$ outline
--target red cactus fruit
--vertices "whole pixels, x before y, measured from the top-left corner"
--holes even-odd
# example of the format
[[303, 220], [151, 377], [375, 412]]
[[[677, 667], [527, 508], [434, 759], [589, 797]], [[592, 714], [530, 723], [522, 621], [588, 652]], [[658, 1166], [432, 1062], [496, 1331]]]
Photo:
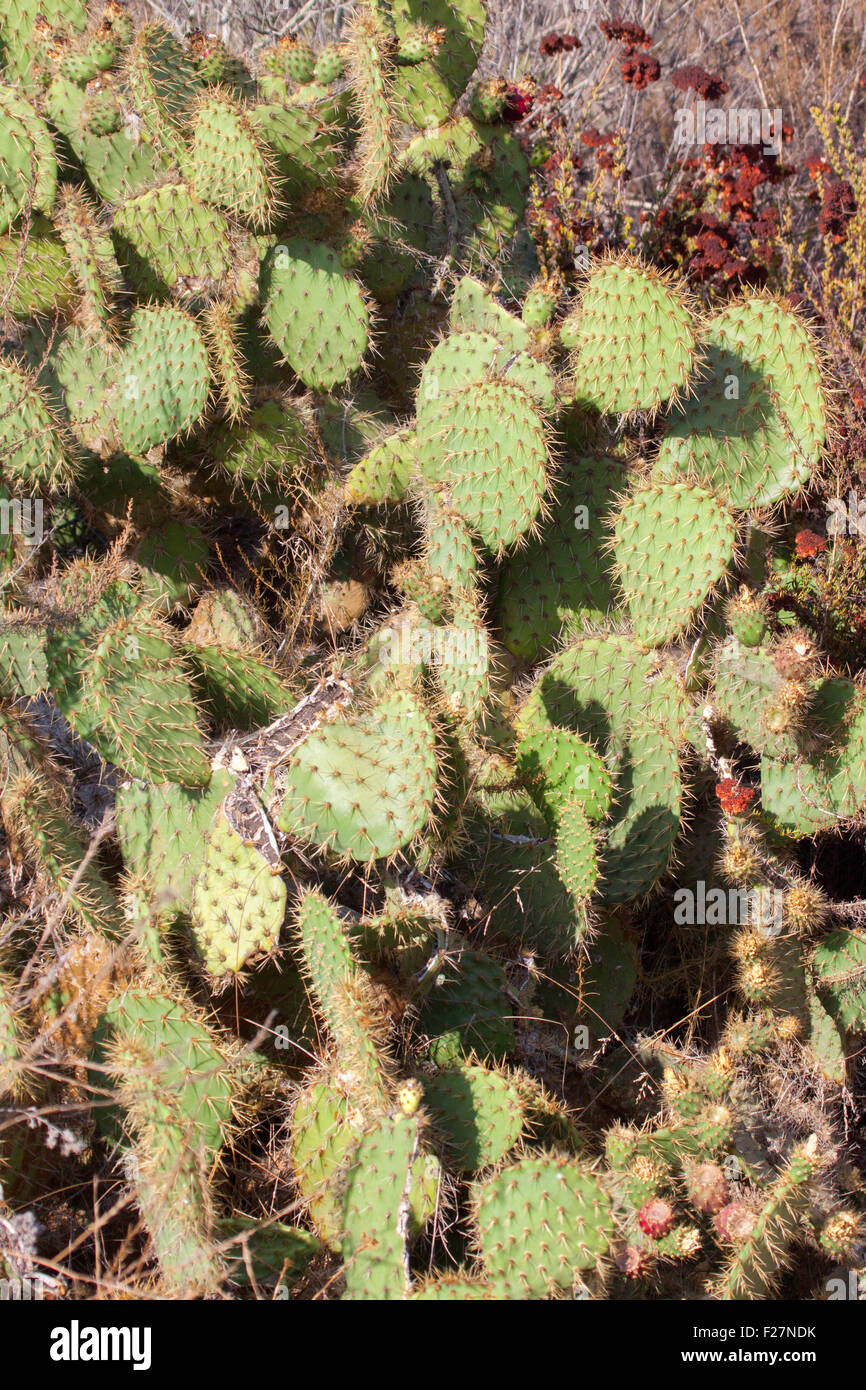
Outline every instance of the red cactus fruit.
[[644, 1203], [638, 1214], [638, 1222], [642, 1231], [652, 1239], [657, 1240], [666, 1236], [674, 1224], [675, 1212], [670, 1203], [660, 1198], [653, 1198]]
[[535, 97], [535, 89], [534, 84], [530, 80], [520, 83], [510, 83], [506, 84], [505, 103], [501, 116], [502, 121], [513, 124], [520, 121], [531, 112]]

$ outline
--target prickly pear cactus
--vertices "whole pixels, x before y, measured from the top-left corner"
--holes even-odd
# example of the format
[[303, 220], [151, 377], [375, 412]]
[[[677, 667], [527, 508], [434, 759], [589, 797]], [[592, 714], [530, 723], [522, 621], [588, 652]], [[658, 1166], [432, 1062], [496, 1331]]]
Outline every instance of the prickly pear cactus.
[[[854, 665], [831, 664], [820, 625], [783, 605], [788, 510], [817, 477], [830, 425], [830, 383], [815, 331], [789, 299], [748, 288], [707, 309], [636, 247], [594, 258], [573, 284], [541, 263], [523, 222], [533, 170], [553, 167], [537, 128], [518, 121], [532, 84], [473, 76], [486, 29], [484, 0], [357, 0], [336, 43], [317, 49], [304, 30], [248, 54], [132, 18], [121, 5], [15, 0], [0, 21], [0, 1054], [0, 1266], [7, 1219], [57, 1193], [127, 1194], [64, 1272], [74, 1296], [263, 1298], [429, 1301], [773, 1296], [803, 1244], [812, 1281], [862, 1240], [862, 1187], [845, 1174], [833, 1119], [809, 1136], [816, 1097], [853, 1085], [866, 1015], [862, 911], [824, 892], [820, 868], [831, 836], [859, 835], [866, 801], [866, 695]], [[775, 1110], [792, 1074], [808, 1077], [792, 1119]]]

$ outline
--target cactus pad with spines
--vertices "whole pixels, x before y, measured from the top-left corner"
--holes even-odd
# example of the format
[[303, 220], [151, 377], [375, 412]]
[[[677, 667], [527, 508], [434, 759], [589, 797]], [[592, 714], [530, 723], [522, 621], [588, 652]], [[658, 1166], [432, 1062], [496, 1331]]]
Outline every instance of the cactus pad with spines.
[[266, 298], [265, 317], [270, 334], [292, 368], [307, 385], [325, 391], [347, 380], [360, 364], [368, 346], [370, 315], [360, 283], [343, 269], [335, 253], [326, 246], [294, 236], [271, 251], [263, 270], [263, 292]]
[[[574, 346], [572, 361], [575, 396], [602, 411], [621, 414], [637, 411], [655, 411], [683, 393], [697, 356], [696, 336], [688, 304], [679, 289], [657, 272], [627, 261], [612, 259], [591, 270], [576, 310], [563, 326], [563, 333]], [[627, 323], [627, 334], [620, 330]]]
[[432, 729], [422, 706], [409, 692], [395, 691], [369, 710], [321, 727], [301, 745], [294, 760], [285, 771], [285, 788], [278, 805], [278, 823], [287, 833], [305, 836], [321, 847], [360, 861], [387, 857], [410, 842], [426, 825], [432, 806], [436, 765]]
[[286, 883], [279, 873], [273, 873], [267, 861], [255, 847], [246, 843], [231, 826], [220, 808], [212, 821], [192, 897], [192, 923], [194, 940], [205, 969], [214, 977], [237, 974], [251, 955], [273, 952], [278, 942], [287, 901]]
[[579, 1272], [594, 1268], [607, 1253], [614, 1232], [609, 1198], [594, 1175], [575, 1161], [541, 1153], [500, 1169], [489, 1181], [476, 1184], [474, 1196], [480, 1248], [486, 1272], [513, 1290], [511, 1297], [539, 1298], [556, 1289], [570, 1291]]
[[703, 488], [687, 483], [647, 484], [636, 488], [624, 502], [616, 518], [613, 543], [617, 577], [627, 601], [636, 639], [646, 646], [661, 645], [690, 625], [697, 611], [726, 570], [732, 558], [735, 538], [734, 521], [719, 501]]

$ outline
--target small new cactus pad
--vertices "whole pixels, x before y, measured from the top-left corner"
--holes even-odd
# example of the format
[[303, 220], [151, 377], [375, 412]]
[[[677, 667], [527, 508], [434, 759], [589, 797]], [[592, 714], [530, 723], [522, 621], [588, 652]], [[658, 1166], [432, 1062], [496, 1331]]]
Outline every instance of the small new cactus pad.
[[565, 887], [577, 902], [587, 901], [592, 895], [598, 882], [599, 864], [593, 827], [581, 802], [572, 800], [561, 807], [557, 828], [555, 861], [558, 873]]

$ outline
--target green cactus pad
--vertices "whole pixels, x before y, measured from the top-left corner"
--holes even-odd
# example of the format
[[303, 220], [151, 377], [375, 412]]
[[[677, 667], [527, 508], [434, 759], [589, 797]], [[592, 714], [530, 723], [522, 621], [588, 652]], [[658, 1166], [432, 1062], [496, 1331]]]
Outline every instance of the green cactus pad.
[[858, 1033], [866, 1030], [866, 938], [863, 934], [846, 929], [836, 929], [820, 942], [813, 956], [812, 971], [818, 993], [833, 1018], [845, 1029]]
[[[208, 1176], [230, 1126], [235, 1085], [226, 1061], [208, 1030], [171, 998], [132, 989], [113, 1001], [100, 1022], [101, 1040], [97, 1056], [115, 1085], [115, 1095], [126, 1115], [126, 1128], [133, 1143], [134, 1188], [144, 1222], [154, 1245], [167, 1294], [178, 1298], [217, 1290], [221, 1275], [209, 1232], [211, 1203]], [[106, 1086], [101, 1072], [96, 1084]]]
[[488, 1274], [528, 1297], [543, 1298], [557, 1290], [570, 1291], [579, 1272], [596, 1267], [606, 1254], [614, 1234], [610, 1201], [597, 1178], [580, 1164], [566, 1159], [542, 1154], [530, 1156], [500, 1170], [490, 1181], [477, 1184], [473, 1193], [480, 1251]]
[[503, 1076], [479, 1066], [462, 1066], [448, 1069], [424, 1079], [424, 1104], [445, 1139], [449, 1158], [460, 1170], [473, 1171], [498, 1162], [514, 1147], [521, 1135], [524, 1123], [524, 1108], [520, 1095]]
[[419, 416], [428, 402], [458, 391], [472, 383], [503, 381], [521, 387], [543, 411], [552, 411], [555, 404], [554, 380], [548, 368], [528, 352], [514, 349], [502, 338], [482, 330], [463, 330], [450, 333], [433, 350], [423, 368], [417, 393]]
[[56, 220], [57, 227], [82, 297], [81, 318], [83, 323], [99, 325], [103, 330], [109, 328], [115, 299], [121, 288], [122, 279], [110, 238], [98, 221], [96, 209], [79, 189], [67, 186], [61, 192]]
[[702, 487], [687, 483], [658, 484], [650, 482], [639, 485], [624, 502], [615, 522], [613, 546], [618, 579], [628, 603], [636, 640], [647, 646], [662, 645], [690, 625], [698, 608], [721, 579], [733, 555], [735, 536], [734, 520], [721, 503]]
[[62, 240], [53, 231], [50, 222], [36, 214], [33, 218], [27, 237], [13, 236], [0, 237], [0, 298], [10, 316], [23, 319], [35, 315], [70, 311], [78, 294], [74, 277]]
[[424, 500], [423, 520], [425, 545], [425, 561], [430, 574], [442, 579], [452, 594], [472, 588], [477, 569], [477, 562], [470, 531], [462, 517], [443, 502], [435, 492], [431, 492]]
[[286, 786], [278, 810], [278, 825], [287, 833], [310, 838], [315, 844], [359, 861], [387, 857], [409, 843], [426, 825], [432, 808], [436, 768], [432, 729], [424, 709], [410, 693], [398, 690], [364, 713], [321, 727], [301, 745], [285, 774]]
[[47, 126], [28, 101], [11, 87], [0, 84], [0, 208], [0, 233], [5, 233], [27, 205], [40, 212], [51, 213], [57, 184], [57, 163], [52, 140]]
[[[784, 762], [797, 756], [798, 747], [795, 735], [785, 721], [780, 724], [777, 718], [783, 711], [780, 701], [784, 696], [786, 682], [774, 664], [772, 649], [768, 646], [743, 647], [734, 639], [719, 648], [716, 656], [713, 701], [744, 741], [770, 758]], [[806, 706], [804, 701], [803, 712], [804, 722]]]
[[338, 1176], [358, 1141], [358, 1130], [350, 1121], [351, 1106], [346, 1093], [325, 1081], [313, 1084], [299, 1096], [292, 1117], [291, 1157], [295, 1180], [300, 1194], [307, 1206], [312, 1223], [318, 1235], [331, 1249], [339, 1250], [342, 1232], [342, 1215]]
[[[311, 1233], [272, 1219], [260, 1220], [244, 1217], [231, 1217], [218, 1223], [217, 1234], [227, 1266], [227, 1278], [238, 1285], [247, 1286], [252, 1282], [264, 1289], [292, 1287], [322, 1248], [320, 1241]], [[234, 1236], [235, 1240], [226, 1250], [226, 1245]]]
[[463, 950], [450, 970], [434, 988], [420, 1015], [419, 1028], [430, 1040], [430, 1055], [441, 1067], [462, 1061], [466, 1054], [473, 1052], [482, 1059], [500, 1060], [515, 1048], [514, 1027], [510, 1016], [514, 1011], [507, 994], [507, 979], [501, 966], [487, 956], [473, 950]]
[[168, 184], [124, 202], [114, 216], [113, 233], [128, 277], [141, 294], [156, 295], [174, 288], [180, 279], [221, 283], [231, 265], [228, 226], [220, 212], [205, 203], [183, 184]]
[[399, 67], [394, 75], [393, 96], [396, 117], [424, 131], [438, 126], [446, 119], [456, 101], [467, 85], [476, 65], [484, 36], [486, 8], [482, 0], [463, 0], [458, 9], [443, 0], [391, 0], [390, 9], [399, 42], [419, 23], [425, 30], [442, 29], [442, 40], [433, 58], [415, 65]]
[[183, 667], [157, 621], [136, 612], [103, 629], [87, 650], [78, 680], [67, 681], [67, 647], [48, 644], [49, 673], [59, 706], [77, 732], [93, 744], [105, 759], [136, 776], [155, 781], [172, 780], [189, 787], [205, 786], [210, 779], [211, 771], [196, 720], [196, 711]]
[[294, 703], [294, 694], [278, 673], [255, 653], [202, 644], [188, 644], [185, 649], [196, 684], [202, 692], [202, 702], [212, 719], [219, 725], [246, 730], [267, 724]]
[[24, 487], [53, 489], [67, 486], [75, 479], [76, 467], [65, 446], [57, 424], [31, 375], [8, 358], [0, 358], [0, 449], [3, 455], [3, 469], [6, 480]]
[[213, 588], [204, 593], [195, 608], [192, 619], [184, 633], [184, 639], [199, 646], [213, 646], [241, 651], [256, 646], [264, 635], [264, 625], [252, 604], [239, 593], [229, 588]]
[[222, 91], [205, 95], [199, 103], [192, 126], [190, 150], [186, 159], [184, 173], [199, 198], [249, 221], [254, 227], [264, 227], [271, 221], [274, 209], [272, 189], [276, 163], [260, 133], [236, 103]]
[[521, 660], [534, 661], [551, 645], [563, 626], [601, 621], [617, 599], [613, 574], [599, 562], [609, 517], [624, 480], [624, 468], [620, 460], [588, 455], [566, 463], [558, 480], [552, 516], [540, 536], [506, 560], [502, 568], [498, 610], [506, 647]]
[[122, 784], [117, 793], [116, 808], [117, 833], [126, 869], [138, 879], [146, 881], [153, 906], [168, 916], [188, 908], [205, 851], [207, 830], [235, 781], [231, 774], [218, 769], [205, 790], [190, 789], [173, 782], [150, 784], [135, 780]]
[[427, 480], [450, 491], [452, 507], [476, 530], [487, 547], [496, 554], [528, 531], [538, 516], [547, 484], [547, 449], [543, 422], [529, 395], [519, 387], [504, 381], [472, 385], [425, 402], [418, 419], [417, 439], [420, 469]]
[[678, 472], [699, 478], [737, 509], [770, 505], [804, 487], [819, 459], [824, 440], [826, 411], [818, 357], [808, 331], [793, 312], [769, 298], [739, 300], [721, 310], [710, 322], [706, 336], [710, 373], [661, 441], [656, 468], [660, 475]]
[[579, 803], [590, 820], [597, 822], [603, 819], [610, 805], [612, 791], [610, 775], [601, 757], [586, 741], [572, 730], [555, 729], [532, 729], [519, 741], [516, 758], [518, 771], [524, 784], [528, 786], [551, 827], [555, 827], [565, 806]]
[[522, 949], [541, 953], [549, 959], [562, 958], [586, 941], [591, 925], [585, 898], [573, 896], [557, 868], [554, 845], [551, 841], [522, 834], [495, 832], [483, 846], [483, 874], [479, 882], [490, 905], [490, 929], [518, 943]]
[[[347, 1300], [402, 1299], [407, 1292], [404, 1268], [404, 1249], [409, 1236], [408, 1213], [411, 1190], [418, 1182], [416, 1161], [420, 1140], [418, 1120], [402, 1115], [380, 1121], [379, 1125], [361, 1138], [348, 1169], [343, 1199], [343, 1227], [342, 1249]], [[431, 1176], [438, 1173], [438, 1164], [432, 1159]]]
[[319, 1009], [336, 1043], [342, 1079], [354, 1095], [356, 1103], [377, 1110], [385, 1103], [387, 1095], [384, 1063], [377, 1046], [378, 1038], [377, 1016], [362, 975], [355, 962], [344, 925], [334, 905], [317, 892], [307, 892], [299, 903], [296, 916], [296, 932], [303, 969]]
[[490, 648], [489, 634], [477, 606], [472, 599], [463, 597], [456, 604], [452, 622], [436, 628], [434, 659], [437, 679], [444, 698], [447, 712], [458, 720], [473, 723], [481, 717], [489, 692]]
[[200, 870], [195, 882], [192, 900], [192, 927], [195, 944], [207, 972], [216, 978], [238, 973], [250, 956], [273, 952], [277, 944], [286, 908], [287, 892], [285, 879], [271, 871], [268, 863], [254, 847], [245, 844], [240, 835], [233, 830], [220, 810], [216, 814], [208, 835]]
[[138, 455], [189, 430], [201, 416], [207, 400], [210, 379], [206, 346], [195, 322], [180, 310], [165, 305], [135, 309], [130, 324], [129, 335], [122, 351], [109, 371], [101, 407], [102, 429], [112, 438], [117, 450]]
[[580, 802], [572, 800], [561, 807], [557, 828], [555, 861], [558, 873], [565, 887], [577, 902], [588, 901], [597, 886], [599, 867], [593, 827], [587, 814]]
[[659, 273], [631, 263], [611, 260], [591, 271], [574, 316], [563, 323], [563, 332], [575, 346], [572, 362], [577, 399], [592, 404], [601, 411], [622, 414], [639, 410], [654, 411], [683, 392], [695, 361], [696, 343], [689, 307], [679, 291]]
[[761, 785], [762, 806], [780, 830], [800, 836], [807, 835], [855, 817], [866, 800], [866, 701], [854, 682], [838, 677], [827, 677], [816, 685], [809, 704], [809, 727], [817, 732], [824, 743], [823, 751], [784, 764], [766, 754], [761, 758]]
[[352, 469], [346, 479], [346, 494], [349, 501], [358, 505], [377, 505], [382, 503], [403, 501], [407, 497], [414, 454], [414, 437], [411, 431], [401, 429], [374, 446]]
[[331, 248], [297, 237], [288, 239], [269, 254], [262, 271], [262, 291], [265, 301], [264, 317], [274, 341], [300, 379], [317, 390], [326, 391], [349, 378], [362, 361], [368, 345], [370, 316], [360, 284], [344, 270]]
[[683, 790], [678, 769], [678, 750], [687, 704], [671, 667], [660, 667], [627, 637], [612, 634], [582, 637], [563, 651], [538, 678], [517, 721], [521, 734], [561, 726], [587, 738], [602, 751], [613, 781], [613, 807], [602, 850], [602, 891], [606, 902], [624, 901], [649, 891], [667, 867], [679, 826]]
[[163, 529], [152, 531], [144, 538], [137, 552], [140, 585], [147, 598], [156, 604], [158, 611], [170, 614], [175, 608], [189, 605], [202, 589], [208, 558], [208, 544], [201, 530], [194, 524], [171, 520]]
[[467, 275], [456, 285], [449, 311], [449, 326], [452, 333], [485, 333], [491, 335], [512, 352], [529, 350], [531, 343], [531, 335], [525, 323], [508, 313], [485, 286]]
[[244, 420], [231, 425], [222, 424], [214, 434], [212, 448], [214, 458], [229, 475], [248, 488], [257, 489], [269, 487], [278, 491], [281, 485], [296, 483], [310, 457], [309, 438], [309, 423], [302, 410], [287, 402], [267, 400], [255, 406]]

